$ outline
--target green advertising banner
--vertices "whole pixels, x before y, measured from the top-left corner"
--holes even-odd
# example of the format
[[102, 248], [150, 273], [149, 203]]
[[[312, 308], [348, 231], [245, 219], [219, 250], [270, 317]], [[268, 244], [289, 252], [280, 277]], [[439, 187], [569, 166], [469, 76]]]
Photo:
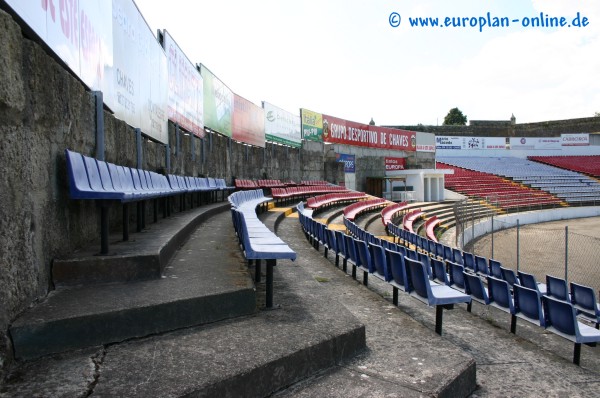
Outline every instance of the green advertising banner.
[[234, 96], [232, 91], [209, 70], [202, 64], [200, 64], [204, 88], [204, 125], [212, 130], [229, 137], [232, 137], [232, 117], [234, 105]]
[[301, 123], [302, 135], [304, 139], [314, 141], [323, 141], [322, 134], [323, 136], [323, 119], [322, 114], [318, 113], [305, 109], [301, 109]]

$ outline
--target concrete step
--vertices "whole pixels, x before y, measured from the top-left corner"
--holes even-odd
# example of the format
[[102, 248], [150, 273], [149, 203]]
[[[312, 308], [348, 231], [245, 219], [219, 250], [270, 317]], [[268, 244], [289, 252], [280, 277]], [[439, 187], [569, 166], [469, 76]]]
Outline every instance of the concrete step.
[[[267, 396], [348, 361], [365, 351], [365, 326], [341, 303], [338, 298], [301, 265], [314, 260], [326, 261], [314, 251], [312, 258], [298, 258], [295, 262], [280, 260], [274, 270], [274, 298], [278, 309], [253, 312], [249, 315], [137, 339], [19, 362], [0, 385], [0, 396], [117, 396], [138, 397], [159, 396], [180, 397], [187, 396], [210, 397], [260, 397]], [[223, 229], [232, 230], [230, 217], [219, 217], [220, 226], [215, 224], [202, 224], [201, 228], [212, 232], [207, 240], [213, 246], [224, 246]], [[290, 212], [286, 209], [271, 209], [264, 217], [266, 226], [274, 228], [279, 219]], [[239, 248], [235, 247], [226, 256], [224, 252], [212, 268], [224, 266], [232, 258], [239, 259]], [[224, 273], [203, 278], [212, 284], [219, 284], [219, 278], [228, 278]], [[259, 298], [264, 296], [264, 282], [256, 286]], [[253, 270], [249, 272], [244, 262], [244, 273], [251, 275]], [[193, 246], [202, 244], [197, 240]], [[184, 246], [182, 252], [189, 250]]]
[[69, 257], [54, 259], [52, 267], [53, 282], [56, 288], [71, 286], [156, 279], [160, 277], [166, 265], [171, 259], [176, 251], [198, 226], [212, 216], [221, 212], [229, 210], [229, 202], [217, 202], [174, 214], [166, 219], [160, 219], [157, 223], [148, 225], [146, 229], [141, 232], [131, 234], [129, 241], [122, 241], [122, 235], [118, 233], [110, 236], [110, 254], [105, 256], [97, 255], [98, 245], [92, 245], [77, 251]]
[[[89, 346], [112, 343], [149, 335], [251, 314], [256, 311], [256, 296], [253, 282], [240, 252], [232, 226], [230, 212], [220, 212], [201, 223], [168, 263], [161, 278], [152, 280], [124, 283], [86, 286], [59, 289], [51, 292], [46, 298], [14, 321], [10, 329], [16, 358], [27, 359]], [[156, 228], [148, 231], [145, 239], [129, 243], [131, 252], [137, 247], [142, 258], [148, 241], [159, 240], [165, 231]]]

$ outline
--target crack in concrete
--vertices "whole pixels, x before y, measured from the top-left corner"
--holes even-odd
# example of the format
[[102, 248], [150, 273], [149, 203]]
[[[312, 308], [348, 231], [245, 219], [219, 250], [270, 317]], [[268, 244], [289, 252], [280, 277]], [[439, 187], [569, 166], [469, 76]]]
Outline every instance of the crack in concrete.
[[84, 397], [90, 397], [94, 392], [94, 390], [99, 380], [101, 374], [100, 369], [103, 363], [107, 353], [106, 347], [103, 346], [100, 351], [90, 358], [94, 365], [93, 379], [89, 384], [87, 389], [87, 393]]

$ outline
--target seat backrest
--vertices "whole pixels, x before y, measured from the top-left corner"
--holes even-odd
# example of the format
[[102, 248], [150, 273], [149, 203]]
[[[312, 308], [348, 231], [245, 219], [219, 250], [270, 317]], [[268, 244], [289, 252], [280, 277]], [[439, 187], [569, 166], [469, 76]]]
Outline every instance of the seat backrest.
[[367, 269], [370, 273], [374, 272], [374, 269], [369, 250], [367, 242], [363, 240], [355, 240], [355, 246], [357, 250], [357, 253], [360, 264]]
[[506, 281], [510, 285], [511, 289], [515, 284], [520, 284], [516, 274], [514, 270], [508, 268], [502, 267], [501, 268], [502, 279]]
[[463, 252], [459, 249], [457, 248], [453, 248], [453, 259], [449, 260], [457, 264], [464, 265], [463, 258]]
[[87, 156], [83, 156], [84, 161], [89, 181], [90, 186], [93, 191], [101, 192], [104, 191], [102, 184], [100, 175], [96, 159]]
[[326, 227], [325, 228], [325, 234], [326, 244], [329, 249], [335, 252], [337, 252], [337, 248], [336, 239], [334, 232], [334, 231]]
[[514, 313], [514, 305], [512, 297], [510, 292], [510, 288], [509, 284], [505, 281], [501, 279], [496, 278], [492, 276], [487, 276], [488, 286], [488, 292], [490, 303], [496, 303], [497, 305], [510, 311], [510, 313]]
[[571, 302], [575, 305], [595, 316], [599, 316], [600, 312], [598, 309], [598, 305], [596, 301], [595, 294], [594, 290], [590, 287], [571, 282], [570, 284], [571, 298]]
[[346, 246], [347, 260], [351, 261], [353, 263], [357, 266], [361, 265], [360, 264], [357, 254], [355, 240], [352, 236], [348, 235], [344, 235]]
[[75, 191], [90, 191], [90, 182], [89, 182], [86, 170], [86, 165], [84, 161], [83, 156], [79, 153], [67, 150], [65, 150], [66, 157], [69, 175], [69, 186], [72, 194], [75, 194]]
[[498, 261], [493, 259], [489, 259], [489, 263], [490, 275], [491, 275], [496, 278], [501, 279], [503, 278], [501, 270], [502, 264]]
[[336, 247], [337, 253], [341, 254], [345, 259], [347, 256], [346, 246], [345, 239], [345, 235], [342, 231], [338, 230], [335, 230], [334, 232], [336, 239]]
[[476, 272], [475, 260], [473, 254], [468, 252], [463, 252], [463, 264], [465, 268], [470, 270], [474, 272]]
[[405, 262], [408, 272], [408, 283], [409, 287], [408, 291], [410, 292], [414, 290], [418, 296], [429, 300], [431, 297], [430, 286], [424, 266], [421, 262], [410, 259], [405, 256]]
[[475, 256], [476, 271], [478, 274], [485, 275], [489, 275], [490, 273], [487, 259], [481, 256]]
[[567, 282], [563, 279], [549, 275], [546, 275], [547, 295], [555, 298], [559, 300], [567, 301], [569, 300], [568, 293]]
[[449, 282], [444, 262], [436, 259], [431, 259], [432, 273], [433, 280], [445, 285], [449, 285]]
[[443, 246], [444, 250], [443, 256], [444, 260], [448, 260], [452, 261], [454, 256], [453, 252], [451, 247], [445, 245]]
[[518, 271], [518, 275], [519, 279], [521, 285], [529, 289], [531, 289], [538, 290], [537, 281], [534, 275], [520, 271]]
[[384, 247], [376, 244], [371, 243], [369, 246], [370, 253], [373, 266], [375, 272], [380, 275], [384, 277], [385, 281], [391, 280], [391, 276], [388, 270], [386, 258], [385, 251]]
[[514, 305], [515, 314], [522, 314], [528, 318], [537, 321], [540, 326], [544, 326], [544, 317], [541, 302], [541, 295], [538, 290], [531, 289], [520, 285], [515, 285], [513, 289]]
[[418, 254], [416, 250], [412, 250], [408, 248], [406, 248], [406, 256], [414, 260], [418, 261]]
[[406, 288], [406, 270], [404, 262], [404, 256], [400, 252], [392, 250], [385, 249], [386, 256], [386, 260], [390, 267], [393, 281], [398, 285], [402, 286]]
[[422, 253], [418, 253], [418, 260], [424, 264], [429, 278], [431, 278], [432, 274], [430, 257], [426, 254]]
[[465, 292], [473, 297], [478, 299], [482, 301], [486, 304], [489, 304], [489, 297], [482, 280], [479, 276], [467, 273], [464, 273], [463, 275], [465, 279]]
[[[97, 160], [98, 169], [102, 185], [105, 191], [110, 192], [115, 192], [116, 190], [113, 183], [108, 167], [108, 165], [105, 161]], [[117, 181], [117, 186], [121, 186], [120, 185]]]
[[449, 286], [453, 287], [455, 286], [461, 289], [465, 289], [464, 272], [464, 268], [462, 265], [452, 262], [448, 261], [446, 263], [448, 267], [449, 273]]
[[575, 310], [571, 304], [565, 301], [548, 296], [542, 296], [543, 312], [544, 310], [545, 327], [552, 327], [564, 334], [574, 336], [578, 335], [578, 328]]

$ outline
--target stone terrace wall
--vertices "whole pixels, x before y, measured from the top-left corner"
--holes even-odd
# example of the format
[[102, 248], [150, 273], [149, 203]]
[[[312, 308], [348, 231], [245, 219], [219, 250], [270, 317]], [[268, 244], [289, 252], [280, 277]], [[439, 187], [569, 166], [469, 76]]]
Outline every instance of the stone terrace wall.
[[549, 121], [543, 122], [515, 124], [511, 125], [509, 121], [472, 121], [470, 125], [462, 126], [425, 126], [421, 125], [413, 126], [387, 126], [395, 128], [432, 133], [437, 135], [456, 136], [502, 137], [555, 137], [561, 134], [582, 133], [595, 133], [600, 132], [600, 117], [590, 117], [574, 119]]

